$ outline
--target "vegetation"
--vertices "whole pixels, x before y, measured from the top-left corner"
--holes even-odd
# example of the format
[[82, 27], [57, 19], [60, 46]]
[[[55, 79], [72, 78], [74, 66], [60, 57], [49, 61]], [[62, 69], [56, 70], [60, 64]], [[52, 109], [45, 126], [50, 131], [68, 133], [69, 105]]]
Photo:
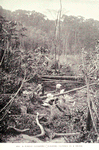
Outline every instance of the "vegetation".
[[[50, 20], [44, 15], [35, 11], [17, 10], [13, 12], [4, 9], [0, 6], [0, 73], [0, 80], [1, 84], [0, 89], [0, 104], [1, 102], [0, 111], [0, 129], [2, 137], [1, 142], [19, 142], [19, 133], [21, 136], [21, 141], [32, 142], [62, 142], [66, 143], [73, 142], [98, 142], [99, 133], [98, 128], [99, 120], [98, 111], [99, 91], [99, 40], [99, 21], [92, 19], [85, 20], [82, 16], [77, 17], [64, 15], [61, 16], [61, 9], [59, 16], [54, 20]], [[64, 89], [63, 93], [59, 93], [55, 87], [57, 83], [61, 83]], [[49, 99], [48, 94], [51, 92], [53, 96]], [[13, 137], [12, 141], [8, 140], [11, 135]], [[15, 140], [14, 140], [13, 134], [18, 136], [18, 140], [15, 135]]]
[[[60, 52], [65, 54], [69, 53], [69, 54], [81, 52], [81, 48], [85, 47], [87, 49], [85, 50], [91, 51], [95, 50], [95, 47], [97, 39], [99, 39], [99, 21], [92, 19], [86, 19], [86, 20], [82, 17], [81, 16], [77, 17], [72, 16], [62, 15], [60, 19], [60, 25], [61, 33], [60, 37], [61, 41], [61, 50]], [[55, 37], [55, 29], [56, 21], [47, 19], [47, 17], [40, 13], [33, 11], [18, 10], [13, 12], [5, 10], [1, 7], [0, 9], [1, 15], [6, 17], [6, 19], [19, 22], [26, 27], [27, 27], [27, 34], [26, 34], [28, 38], [27, 39], [23, 38], [24, 42], [24, 48], [27, 49], [31, 49], [33, 50], [40, 46], [42, 46], [50, 49], [53, 54], [54, 52], [54, 42], [53, 44]], [[58, 46], [58, 42], [57, 40], [57, 44]]]

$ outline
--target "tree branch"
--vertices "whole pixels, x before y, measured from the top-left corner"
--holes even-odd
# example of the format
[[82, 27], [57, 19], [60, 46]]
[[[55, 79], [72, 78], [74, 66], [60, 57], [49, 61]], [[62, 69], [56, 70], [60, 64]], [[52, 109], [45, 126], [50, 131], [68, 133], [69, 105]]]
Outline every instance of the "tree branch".
[[30, 130], [29, 128], [27, 129], [20, 130], [20, 129], [10, 126], [6, 129], [9, 130], [11, 130], [11, 128], [14, 132], [23, 133]]
[[41, 132], [42, 133], [35, 136], [35, 137], [39, 137], [45, 135], [45, 132], [42, 125], [40, 124], [38, 119], [39, 113], [37, 112], [36, 120], [37, 124], [40, 128]]
[[98, 134], [98, 133], [94, 120], [91, 108], [90, 103], [89, 91], [89, 87], [90, 83], [89, 85], [89, 80], [87, 76], [85, 76], [86, 83], [87, 87], [87, 99], [88, 107], [92, 121], [93, 125], [94, 128], [96, 133]]
[[[5, 115], [8, 113], [8, 111], [10, 109], [10, 107], [13, 101], [14, 101], [14, 99], [17, 95], [21, 89], [25, 81], [25, 75], [21, 85], [19, 89], [17, 91], [14, 96], [11, 99], [0, 111], [1, 113], [3, 110], [6, 109], [4, 114], [3, 117], [0, 119], [1, 122], [4, 119]], [[6, 109], [7, 106], [9, 107]], [[26, 73], [25, 73], [26, 76]], [[9, 106], [8, 105], [9, 105]]]

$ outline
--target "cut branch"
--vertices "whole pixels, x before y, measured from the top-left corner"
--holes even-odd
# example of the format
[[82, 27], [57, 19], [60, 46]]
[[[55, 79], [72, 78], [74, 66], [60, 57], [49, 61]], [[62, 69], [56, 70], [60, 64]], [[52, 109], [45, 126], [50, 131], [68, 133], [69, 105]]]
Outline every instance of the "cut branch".
[[[90, 130], [90, 122], [92, 119], [92, 123], [96, 133], [98, 134], [98, 132], [94, 121], [93, 114], [91, 108], [90, 102], [89, 89], [89, 80], [87, 76], [85, 76], [87, 88], [87, 96], [88, 110], [88, 116], [87, 125], [87, 129]], [[91, 119], [91, 120], [90, 121], [90, 119]]]
[[10, 126], [6, 129], [9, 130], [13, 130], [14, 132], [23, 133], [30, 130], [31, 129], [25, 129], [21, 130], [17, 128]]
[[75, 132], [77, 133], [55, 133], [55, 135], [60, 136], [77, 136], [81, 134], [80, 132]]
[[39, 123], [38, 117], [39, 113], [37, 112], [36, 120], [37, 124], [40, 128], [41, 132], [42, 133], [35, 136], [36, 137], [40, 137], [46, 134], [45, 133], [45, 132], [42, 125]]

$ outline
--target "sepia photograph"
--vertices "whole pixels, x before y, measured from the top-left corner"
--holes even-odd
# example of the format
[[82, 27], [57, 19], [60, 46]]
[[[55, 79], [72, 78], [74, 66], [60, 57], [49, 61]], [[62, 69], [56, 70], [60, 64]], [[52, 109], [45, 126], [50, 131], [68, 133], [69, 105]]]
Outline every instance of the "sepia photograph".
[[[0, 144], [1, 150], [6, 149], [2, 146], [7, 147], [6, 143], [14, 143], [14, 149], [28, 148], [29, 146], [33, 149], [40, 148], [44, 149], [49, 148], [55, 149], [59, 146], [58, 148], [69, 149], [76, 148], [81, 149], [85, 143], [91, 148], [91, 144], [93, 146], [98, 145], [99, 141], [99, 0], [0, 0]], [[38, 144], [40, 143], [41, 147]]]

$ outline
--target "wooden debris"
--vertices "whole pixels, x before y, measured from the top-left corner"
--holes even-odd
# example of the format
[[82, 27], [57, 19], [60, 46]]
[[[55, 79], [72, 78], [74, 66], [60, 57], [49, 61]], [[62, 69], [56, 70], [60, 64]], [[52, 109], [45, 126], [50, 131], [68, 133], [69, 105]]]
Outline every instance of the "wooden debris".
[[36, 120], [37, 124], [40, 128], [41, 132], [42, 133], [35, 136], [36, 137], [40, 137], [45, 135], [45, 132], [43, 126], [40, 124], [38, 119], [39, 113], [37, 112]]
[[[98, 131], [95, 123], [94, 116], [93, 116], [93, 112], [92, 112], [92, 104], [91, 103], [92, 103], [92, 101], [90, 101], [89, 88], [90, 87], [90, 84], [89, 84], [89, 78], [87, 76], [85, 76], [85, 79], [86, 79], [86, 86], [87, 86], [87, 104], [88, 104], [88, 116], [87, 116], [87, 124], [86, 125], [87, 126], [87, 129], [89, 131], [91, 130], [91, 123], [92, 123], [93, 127], [94, 127], [95, 131], [97, 134], [98, 135]], [[92, 121], [92, 122], [91, 122]]]
[[54, 76], [44, 75], [40, 78], [45, 79], [51, 79], [64, 80], [83, 80], [84, 82], [84, 77], [82, 76]]
[[12, 129], [15, 134], [15, 132], [19, 133], [23, 133], [30, 130], [29, 128], [27, 129], [23, 129], [23, 130], [10, 126], [7, 128], [7, 131], [11, 130], [12, 132]]
[[75, 132], [77, 133], [55, 133], [55, 135], [60, 136], [77, 136], [81, 134], [80, 132]]
[[58, 82], [62, 83], [75, 84], [84, 84], [84, 82], [83, 81], [79, 81], [73, 80], [75, 81], [67, 80], [63, 80], [51, 79], [46, 79], [42, 78], [42, 80], [45, 84], [46, 82], [49, 83], [51, 82], [52, 83], [56, 82], [54, 83], [60, 83]]

